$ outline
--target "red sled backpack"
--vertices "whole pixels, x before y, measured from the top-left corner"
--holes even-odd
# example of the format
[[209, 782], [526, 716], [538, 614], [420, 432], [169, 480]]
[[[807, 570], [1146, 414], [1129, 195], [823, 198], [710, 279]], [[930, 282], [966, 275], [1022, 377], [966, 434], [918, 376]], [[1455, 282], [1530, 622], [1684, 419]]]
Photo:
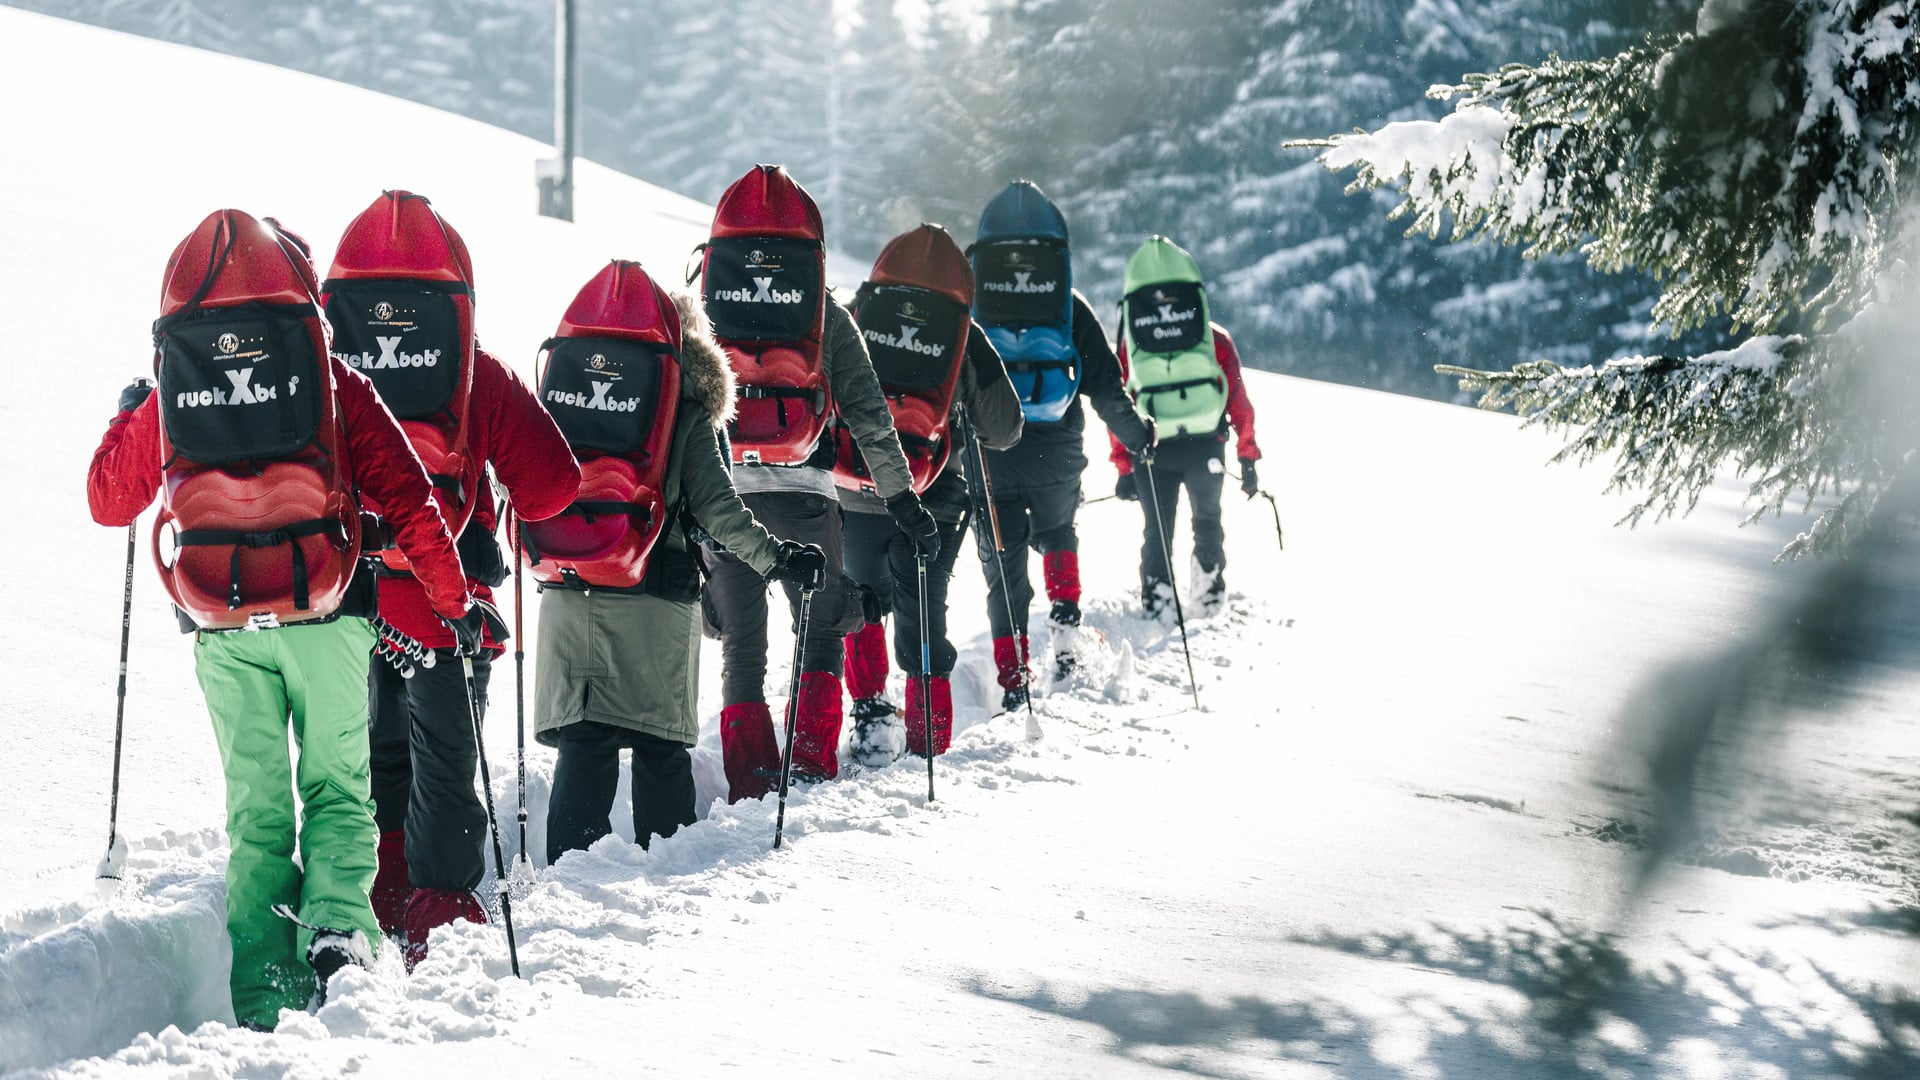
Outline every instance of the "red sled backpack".
[[[880, 253], [854, 313], [870, 355], [910, 467], [913, 492], [922, 495], [944, 469], [951, 450], [949, 422], [967, 345], [974, 283], [970, 264], [958, 245], [940, 225], [924, 224], [891, 240]], [[873, 486], [864, 461], [845, 424], [834, 425], [836, 484], [855, 490]]]
[[735, 463], [800, 464], [811, 455], [828, 423], [830, 402], [822, 348], [826, 299], [822, 220], [814, 200], [780, 165], [757, 165], [727, 190], [717, 205], [711, 237], [702, 247], [703, 304], [737, 379], [737, 414], [728, 431]]
[[679, 314], [671, 297], [635, 262], [615, 260], [581, 289], [544, 348], [537, 393], [580, 462], [582, 478], [577, 499], [553, 519], [516, 523], [515, 544], [538, 582], [573, 588], [632, 588], [642, 584], [653, 548], [668, 520], [665, 491], [681, 385]]
[[[220, 210], [208, 217], [174, 250], [163, 283], [160, 317], [153, 328], [163, 479], [151, 550], [171, 601], [204, 630], [264, 628], [331, 617], [342, 601], [360, 551], [360, 523], [338, 417], [315, 276], [302, 243], [238, 210]], [[162, 556], [162, 534], [171, 534], [175, 547], [171, 564]]]
[[[402, 428], [432, 482], [435, 500], [451, 536], [458, 538], [472, 515], [483, 471], [472, 461], [467, 442], [467, 420], [473, 377], [473, 288], [471, 260], [461, 237], [432, 208], [426, 197], [401, 190], [385, 191], [350, 224], [338, 243], [321, 299], [333, 333], [333, 356], [367, 376]], [[406, 572], [409, 563], [397, 548], [379, 553], [388, 570]]]

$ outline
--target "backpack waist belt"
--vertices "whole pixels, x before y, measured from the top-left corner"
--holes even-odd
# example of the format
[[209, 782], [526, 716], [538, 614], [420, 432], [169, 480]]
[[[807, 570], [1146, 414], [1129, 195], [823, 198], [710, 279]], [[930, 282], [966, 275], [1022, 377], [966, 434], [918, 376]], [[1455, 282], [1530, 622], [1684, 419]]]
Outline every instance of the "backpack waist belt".
[[243, 549], [258, 549], [290, 545], [293, 571], [294, 602], [296, 610], [307, 610], [310, 606], [308, 570], [303, 550], [295, 541], [302, 538], [331, 533], [336, 542], [345, 540], [337, 518], [327, 517], [287, 525], [279, 529], [262, 532], [225, 529], [190, 529], [179, 532], [176, 541], [179, 547], [233, 545], [233, 553], [230, 561], [229, 610], [236, 610], [242, 606], [240, 583], [240, 554]]
[[786, 409], [786, 399], [803, 399], [810, 403], [815, 414], [822, 412], [826, 408], [827, 398], [825, 391], [792, 387], [751, 385], [738, 388], [738, 396], [745, 399], [775, 399], [777, 404], [779, 422], [783, 428], [788, 424]]
[[[1212, 386], [1223, 389], [1223, 377], [1213, 376], [1162, 384], [1144, 385], [1140, 388], [1140, 396], [1145, 397], [1149, 395], [1178, 391], [1183, 400], [1187, 395], [1187, 390], [1198, 386]], [[1149, 411], [1153, 408], [1149, 402]]]
[[643, 502], [580, 500], [570, 504], [562, 511], [562, 515], [576, 515], [584, 517], [591, 523], [596, 517], [607, 516], [639, 515], [642, 519], [642, 527], [650, 526], [653, 519], [653, 508]]

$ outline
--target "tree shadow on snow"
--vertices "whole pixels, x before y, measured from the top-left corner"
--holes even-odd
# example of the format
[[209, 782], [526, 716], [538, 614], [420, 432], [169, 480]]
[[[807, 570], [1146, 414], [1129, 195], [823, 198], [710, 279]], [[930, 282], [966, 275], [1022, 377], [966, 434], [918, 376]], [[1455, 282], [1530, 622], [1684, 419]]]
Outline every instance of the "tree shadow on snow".
[[[1742, 957], [1726, 946], [1664, 949], [1655, 963], [1632, 960], [1606, 935], [1577, 930], [1546, 912], [1492, 931], [1428, 930], [1393, 934], [1345, 935], [1327, 931], [1293, 940], [1298, 946], [1343, 954], [1367, 964], [1342, 991], [1284, 1003], [1245, 996], [1218, 1002], [1194, 993], [1110, 988], [1090, 992], [1062, 991], [1044, 983], [1022, 994], [976, 979], [969, 989], [978, 995], [1106, 1029], [1115, 1055], [1172, 1070], [1218, 1077], [1265, 1076], [1284, 1063], [1308, 1073], [1354, 1077], [1666, 1077], [1691, 1066], [1724, 1075], [1774, 1075], [1882, 1080], [1920, 1076], [1920, 1000], [1899, 992], [1859, 986], [1809, 959], [1768, 953]], [[1374, 964], [1401, 972], [1384, 980]]]

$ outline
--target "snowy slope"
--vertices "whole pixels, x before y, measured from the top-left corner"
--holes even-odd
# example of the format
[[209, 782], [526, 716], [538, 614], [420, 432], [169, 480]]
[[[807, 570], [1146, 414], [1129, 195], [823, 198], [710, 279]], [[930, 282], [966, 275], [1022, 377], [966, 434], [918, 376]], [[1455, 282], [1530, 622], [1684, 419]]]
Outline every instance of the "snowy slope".
[[[479, 268], [483, 341], [524, 361], [576, 286], [607, 256], [636, 254], [668, 275], [701, 231], [700, 207], [597, 170], [584, 171], [575, 227], [534, 217], [526, 141], [396, 101], [236, 61], [0, 10], [0, 101], [43, 103], [0, 116], [0, 327], [16, 392], [0, 400], [0, 478], [9, 505], [34, 511], [1, 539], [0, 704], [0, 1069], [39, 1075], [399, 1075], [438, 1072], [990, 1076], [1149, 1076], [1171, 1070], [1229, 1077], [1821, 1076], [1913, 1064], [1881, 1037], [1893, 994], [1913, 988], [1916, 954], [1897, 905], [1914, 903], [1912, 831], [1891, 818], [1916, 798], [1914, 679], [1890, 676], [1726, 779], [1724, 834], [1674, 870], [1630, 923], [1617, 922], [1637, 780], [1622, 759], [1623, 701], [1648, 670], [1738, 634], [1793, 573], [1767, 566], [1786, 526], [1735, 531], [1736, 498], [1717, 490], [1691, 522], [1627, 533], [1597, 474], [1542, 467], [1552, 443], [1500, 417], [1276, 377], [1253, 376], [1268, 486], [1282, 497], [1287, 549], [1279, 553], [1266, 504], [1229, 498], [1230, 610], [1190, 626], [1203, 709], [1192, 710], [1176, 631], [1133, 617], [1138, 509], [1109, 501], [1082, 510], [1089, 621], [1107, 641], [1093, 676], [1039, 702], [1044, 739], [1029, 744], [1019, 717], [987, 719], [984, 589], [966, 558], [954, 591], [961, 729], [928, 806], [922, 763], [910, 761], [795, 794], [786, 849], [771, 853], [772, 805], [711, 806], [702, 823], [645, 853], [616, 837], [548, 868], [515, 907], [527, 980], [512, 980], [498, 927], [451, 927], [411, 978], [391, 959], [348, 980], [328, 1007], [267, 1037], [226, 1028], [221, 783], [187, 651], [141, 558], [122, 824], [135, 842], [127, 883], [103, 901], [90, 880], [104, 835], [122, 536], [86, 519], [80, 479], [118, 387], [145, 366], [144, 337], [165, 253], [206, 210], [225, 203], [279, 216], [321, 246], [384, 184], [428, 192], [469, 238]], [[1579, 992], [1603, 932], [1619, 928], [1622, 963], [1596, 1029], [1551, 1038], [1545, 989]], [[168, 118], [239, 86], [233, 137], [215, 154]], [[499, 694], [488, 736], [497, 794], [511, 803], [512, 714]], [[717, 654], [703, 658], [703, 792], [713, 791]], [[551, 757], [533, 753], [534, 851]], [[1105, 495], [1112, 474], [1096, 465], [1087, 495]]]

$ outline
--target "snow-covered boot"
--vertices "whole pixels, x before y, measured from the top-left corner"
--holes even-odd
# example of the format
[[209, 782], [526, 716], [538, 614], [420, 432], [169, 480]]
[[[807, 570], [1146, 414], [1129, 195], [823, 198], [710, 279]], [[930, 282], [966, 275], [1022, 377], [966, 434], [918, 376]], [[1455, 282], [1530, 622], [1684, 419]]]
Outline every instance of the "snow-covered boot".
[[894, 706], [882, 696], [854, 699], [850, 712], [854, 726], [850, 749], [853, 760], [863, 766], [875, 768], [884, 767], [898, 758], [904, 747], [905, 735]]
[[428, 955], [428, 936], [432, 929], [462, 920], [485, 925], [488, 921], [484, 908], [470, 891], [460, 889], [415, 888], [407, 904], [405, 926], [406, 932], [405, 965], [409, 972]]
[[405, 853], [405, 829], [399, 829], [380, 833], [377, 847], [377, 873], [368, 895], [380, 930], [389, 935], [404, 936], [406, 908], [412, 891]]
[[1173, 595], [1172, 584], [1163, 580], [1149, 578], [1143, 582], [1142, 593], [1143, 617], [1149, 621], [1166, 622], [1174, 616]]
[[1077, 551], [1057, 551], [1046, 553], [1043, 557], [1043, 580], [1045, 592], [1050, 601], [1071, 603], [1077, 610], [1082, 591]]
[[792, 754], [792, 779], [802, 781], [835, 780], [838, 771], [837, 752], [843, 719], [841, 679], [830, 672], [804, 672], [801, 679], [800, 696]]
[[885, 624], [869, 621], [843, 639], [846, 689], [849, 696], [856, 700], [878, 698], [884, 691], [889, 668], [888, 644]]
[[769, 706], [763, 702], [746, 702], [723, 707], [720, 726], [724, 770], [728, 780], [728, 803], [759, 798], [777, 788], [780, 757]]
[[1082, 641], [1080, 627], [1082, 616], [1078, 604], [1070, 600], [1059, 600], [1054, 603], [1048, 619], [1053, 660], [1053, 680], [1056, 684], [1069, 680], [1080, 665], [1079, 651]]
[[305, 957], [315, 975], [317, 1004], [325, 1005], [330, 980], [337, 972], [350, 965], [368, 968], [372, 967], [372, 951], [364, 934], [331, 929], [316, 930]]
[[907, 682], [905, 723], [906, 749], [910, 755], [926, 757], [929, 728], [932, 735], [933, 751], [936, 756], [944, 753], [949, 749], [952, 727], [951, 681], [945, 677], [934, 677], [929, 680], [932, 698], [930, 711], [922, 697], [922, 679], [912, 676]]
[[1223, 567], [1208, 569], [1195, 560], [1190, 569], [1190, 588], [1194, 597], [1194, 617], [1204, 618], [1218, 614], [1225, 606], [1225, 589]]

